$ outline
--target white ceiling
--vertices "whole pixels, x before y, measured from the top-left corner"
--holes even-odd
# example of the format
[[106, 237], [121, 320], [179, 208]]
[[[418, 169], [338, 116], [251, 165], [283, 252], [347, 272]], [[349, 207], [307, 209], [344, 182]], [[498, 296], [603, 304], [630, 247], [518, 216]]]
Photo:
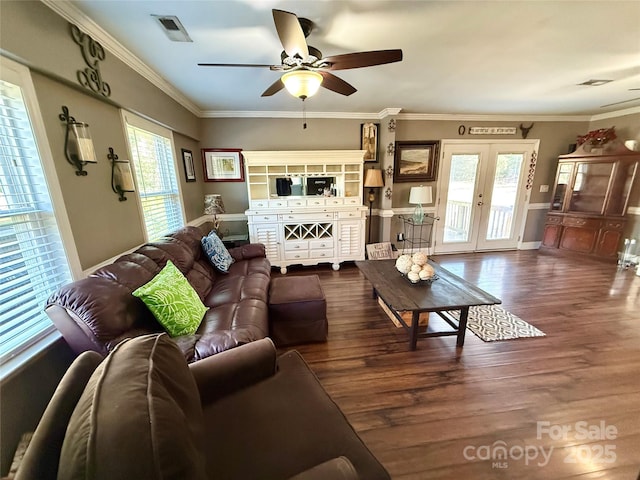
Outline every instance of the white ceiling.
[[[281, 48], [272, 19], [271, 8], [290, 11], [317, 24], [307, 41], [326, 56], [359, 51], [399, 48], [405, 53], [401, 63], [334, 72], [359, 90], [348, 98], [324, 89], [306, 101], [307, 112], [377, 113], [387, 108], [399, 108], [409, 114], [596, 115], [640, 106], [640, 87], [640, 1], [525, 1], [327, 0], [305, 1], [256, 0], [179, 1], [165, 0], [127, 1], [74, 0], [71, 4], [84, 13], [177, 90], [204, 115], [222, 112], [300, 112], [301, 104], [284, 90], [267, 99], [259, 95], [278, 78], [279, 73], [268, 69], [198, 67], [197, 62], [279, 64]], [[151, 15], [177, 15], [194, 43], [171, 43]], [[588, 79], [608, 79], [614, 82], [598, 87], [577, 86]]]

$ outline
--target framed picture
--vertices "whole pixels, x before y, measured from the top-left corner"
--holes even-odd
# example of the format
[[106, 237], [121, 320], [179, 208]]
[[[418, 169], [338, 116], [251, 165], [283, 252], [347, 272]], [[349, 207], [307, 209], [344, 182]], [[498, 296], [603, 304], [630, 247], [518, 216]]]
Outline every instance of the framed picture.
[[244, 182], [244, 173], [241, 149], [202, 149], [202, 154], [205, 182]]
[[378, 162], [378, 132], [379, 124], [371, 123], [365, 123], [361, 125], [361, 149], [365, 150], [364, 161], [367, 162]]
[[439, 141], [398, 141], [395, 145], [394, 174], [394, 182], [436, 181], [437, 164], [439, 151]]
[[196, 182], [196, 176], [192, 152], [189, 150], [181, 149], [185, 175], [186, 182]]

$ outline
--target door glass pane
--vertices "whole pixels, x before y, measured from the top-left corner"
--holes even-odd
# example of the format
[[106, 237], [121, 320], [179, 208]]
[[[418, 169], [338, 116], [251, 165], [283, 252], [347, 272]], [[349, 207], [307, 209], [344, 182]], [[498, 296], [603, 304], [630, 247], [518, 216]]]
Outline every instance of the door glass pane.
[[514, 154], [509, 153], [507, 154], [502, 153], [497, 155], [496, 165], [487, 230], [486, 240], [499, 240], [510, 239], [512, 235], [513, 214], [517, 198], [519, 179], [524, 157], [522, 153]]
[[572, 191], [570, 205], [570, 211], [589, 213], [602, 213], [605, 199], [613, 166], [613, 163], [578, 163], [574, 186]]
[[559, 169], [558, 176], [553, 198], [551, 210], [559, 211], [563, 211], [564, 207], [565, 195], [567, 187], [571, 178], [572, 166], [571, 164], [562, 164]]
[[470, 238], [471, 216], [475, 185], [479, 162], [479, 154], [452, 154], [451, 159], [451, 166], [448, 189], [443, 242], [468, 242]]

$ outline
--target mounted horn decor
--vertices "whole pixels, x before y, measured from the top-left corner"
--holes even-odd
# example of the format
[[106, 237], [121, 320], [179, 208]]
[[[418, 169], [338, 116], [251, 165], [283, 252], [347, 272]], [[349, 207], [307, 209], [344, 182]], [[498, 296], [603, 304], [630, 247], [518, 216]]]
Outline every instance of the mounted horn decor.
[[100, 73], [99, 62], [106, 58], [106, 53], [102, 46], [90, 36], [80, 31], [77, 26], [70, 24], [71, 35], [73, 39], [81, 48], [83, 58], [88, 67], [83, 70], [77, 70], [77, 76], [78, 80], [81, 85], [89, 89], [106, 97], [110, 96], [111, 92], [109, 84], [103, 81]]
[[118, 156], [114, 151], [112, 147], [109, 147], [109, 153], [106, 157], [111, 161], [112, 167], [111, 182], [112, 190], [119, 195], [119, 201], [127, 201], [126, 192], [135, 192], [135, 188], [129, 162], [125, 160], [118, 160]]
[[520, 131], [521, 129], [522, 138], [525, 139], [526, 139], [528, 135], [530, 130], [533, 128], [534, 124], [533, 121], [529, 127], [523, 127], [525, 126], [521, 123], [519, 126]]
[[88, 163], [97, 163], [96, 155], [90, 133], [88, 124], [82, 122], [78, 122], [70, 115], [67, 107], [62, 105], [62, 113], [58, 115], [60, 120], [66, 122], [66, 130], [64, 150], [67, 161], [76, 168], [76, 175], [81, 176], [86, 176], [87, 172], [83, 168]]

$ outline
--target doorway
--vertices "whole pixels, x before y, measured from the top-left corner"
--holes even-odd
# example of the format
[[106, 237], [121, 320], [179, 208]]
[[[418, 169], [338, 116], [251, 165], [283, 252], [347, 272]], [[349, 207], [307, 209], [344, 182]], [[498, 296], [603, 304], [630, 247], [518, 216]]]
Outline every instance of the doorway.
[[538, 140], [523, 141], [443, 141], [443, 153], [438, 182], [437, 215], [440, 219], [436, 224], [434, 247], [435, 253], [445, 253], [517, 249], [524, 225], [524, 214], [529, 195], [525, 187], [529, 171], [529, 165], [533, 152], [537, 150]]

